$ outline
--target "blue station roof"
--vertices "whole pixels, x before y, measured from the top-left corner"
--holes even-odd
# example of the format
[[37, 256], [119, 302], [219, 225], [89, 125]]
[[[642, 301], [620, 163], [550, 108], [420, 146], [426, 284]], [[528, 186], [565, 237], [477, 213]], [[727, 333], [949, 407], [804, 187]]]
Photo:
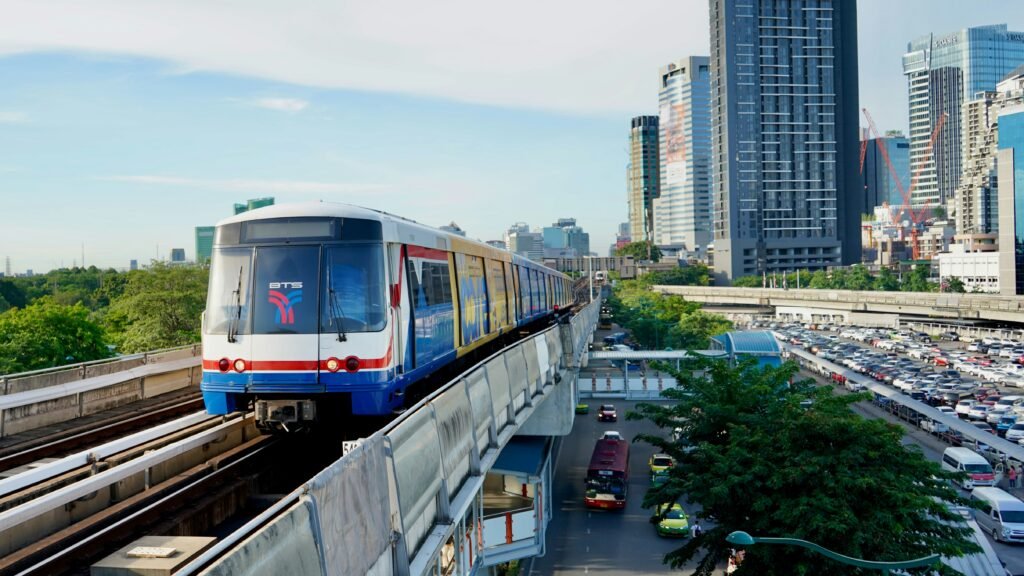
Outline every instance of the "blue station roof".
[[490, 472], [531, 476], [538, 476], [543, 463], [548, 442], [547, 437], [514, 436], [508, 443], [499, 455]]
[[713, 337], [714, 341], [731, 355], [768, 356], [781, 356], [781, 349], [770, 331], [735, 331]]

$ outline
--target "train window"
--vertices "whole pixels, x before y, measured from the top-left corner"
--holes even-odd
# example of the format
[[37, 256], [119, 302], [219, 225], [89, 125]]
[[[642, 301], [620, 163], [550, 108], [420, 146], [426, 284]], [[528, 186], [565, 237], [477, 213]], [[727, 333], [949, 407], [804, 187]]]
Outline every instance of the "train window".
[[235, 334], [248, 334], [249, 320], [251, 276], [252, 248], [226, 248], [216, 250], [213, 254], [210, 273], [207, 307], [204, 328], [206, 334], [218, 335], [222, 334], [227, 335], [230, 331]]
[[409, 279], [413, 306], [418, 309], [441, 304], [452, 304], [452, 298], [449, 267], [448, 262], [418, 261], [408, 258], [406, 272]]
[[253, 334], [317, 334], [317, 315], [319, 258], [320, 246], [280, 246], [276, 247], [261, 247], [256, 249], [255, 280], [253, 294]]
[[383, 250], [381, 244], [351, 244], [325, 247], [323, 259], [323, 295], [321, 309], [321, 333], [337, 333], [339, 326], [343, 332], [374, 332], [382, 330], [386, 323], [385, 287], [383, 257]]

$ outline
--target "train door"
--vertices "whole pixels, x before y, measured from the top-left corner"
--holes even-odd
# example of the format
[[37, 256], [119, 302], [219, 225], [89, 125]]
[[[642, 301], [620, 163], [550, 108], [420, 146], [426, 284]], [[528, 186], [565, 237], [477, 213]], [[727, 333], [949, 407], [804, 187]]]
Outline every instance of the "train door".
[[252, 376], [248, 389], [255, 392], [275, 391], [285, 384], [289, 390], [308, 392], [324, 391], [319, 383], [319, 318], [318, 301], [320, 246], [274, 246], [256, 248], [254, 271], [252, 337]]

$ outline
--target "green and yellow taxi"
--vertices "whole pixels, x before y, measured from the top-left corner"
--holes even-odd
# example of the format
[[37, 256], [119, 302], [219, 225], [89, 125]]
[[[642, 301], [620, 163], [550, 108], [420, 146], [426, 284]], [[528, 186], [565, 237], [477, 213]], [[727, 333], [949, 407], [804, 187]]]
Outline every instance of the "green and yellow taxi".
[[674, 537], [685, 537], [690, 536], [691, 532], [688, 517], [680, 504], [676, 503], [670, 504], [663, 504], [659, 506], [657, 517], [664, 516], [657, 524], [657, 532], [659, 536]]
[[654, 454], [649, 460], [649, 466], [652, 476], [662, 473], [667, 473], [669, 469], [675, 465], [674, 459], [670, 456], [666, 454]]

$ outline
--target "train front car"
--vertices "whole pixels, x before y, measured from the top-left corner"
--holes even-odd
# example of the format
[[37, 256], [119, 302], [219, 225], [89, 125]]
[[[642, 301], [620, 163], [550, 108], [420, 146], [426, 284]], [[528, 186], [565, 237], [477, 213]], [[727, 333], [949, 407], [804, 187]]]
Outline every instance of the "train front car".
[[379, 213], [348, 206], [317, 203], [268, 207], [226, 219], [217, 225], [211, 267], [207, 307], [203, 320], [203, 375], [201, 387], [208, 413], [222, 414], [254, 407], [259, 424], [265, 429], [289, 431], [316, 421], [332, 421], [349, 413], [386, 414], [401, 404], [388, 387], [394, 377], [393, 355], [395, 334], [389, 296], [383, 225]]

